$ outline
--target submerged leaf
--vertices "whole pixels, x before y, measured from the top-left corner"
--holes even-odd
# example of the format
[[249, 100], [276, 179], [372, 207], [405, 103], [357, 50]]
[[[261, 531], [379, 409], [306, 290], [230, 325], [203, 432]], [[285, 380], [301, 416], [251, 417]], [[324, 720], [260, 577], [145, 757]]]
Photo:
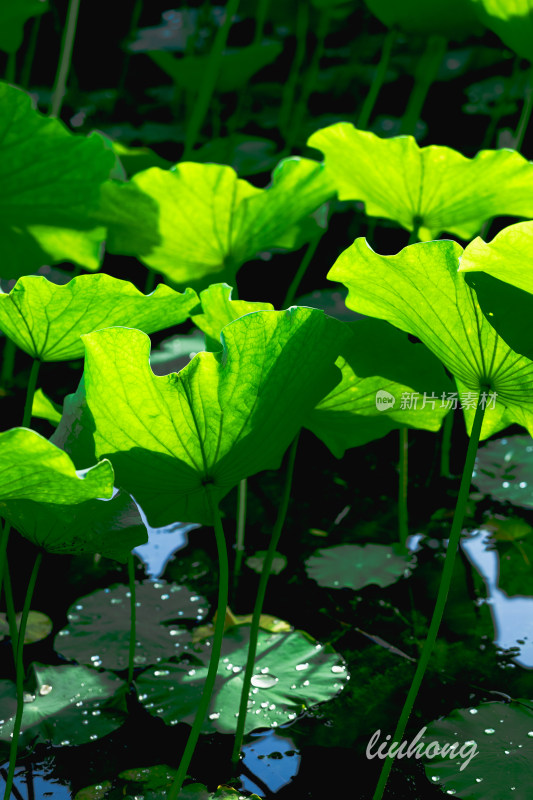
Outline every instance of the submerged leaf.
[[[111, 673], [98, 672], [83, 666], [52, 666], [35, 663], [31, 667], [30, 676], [26, 682], [20, 743], [21, 748], [27, 748], [34, 742], [51, 744], [56, 746], [81, 745], [108, 735], [124, 723], [127, 715], [125, 701], [126, 684]], [[3, 720], [0, 725], [0, 740], [10, 742], [12, 734], [16, 709], [16, 692], [14, 683], [8, 680], [0, 680], [0, 702]]]
[[[329, 646], [319, 645], [305, 633], [299, 631], [272, 634], [260, 631], [245, 731], [249, 732], [257, 728], [278, 726], [294, 719], [309, 707], [330, 699], [343, 689], [348, 677], [345, 666], [340, 656]], [[183, 721], [192, 724], [207, 672], [210, 648], [206, 646], [194, 652], [203, 662], [202, 666], [167, 662], [141, 673], [136, 680], [140, 700], [150, 713], [161, 718], [169, 726]], [[207, 733], [215, 731], [230, 733], [235, 732], [249, 641], [249, 626], [242, 625], [231, 629], [224, 637], [216, 682], [202, 730]], [[156, 675], [163, 668], [168, 674]]]
[[363, 546], [346, 544], [319, 550], [305, 562], [308, 575], [320, 585], [335, 588], [349, 588], [357, 590], [372, 583], [381, 587], [385, 587], [408, 575], [414, 564], [414, 557], [399, 545], [368, 544]]
[[301, 246], [306, 240], [298, 226], [314, 211], [334, 194], [332, 183], [322, 164], [307, 159], [289, 158], [279, 163], [273, 173], [271, 187], [259, 189], [240, 179], [231, 167], [215, 164], [181, 163], [167, 171], [154, 168], [136, 174], [129, 183], [107, 182], [103, 191], [102, 222], [110, 227], [106, 246], [110, 252], [136, 256], [151, 268], [163, 274], [174, 284], [182, 286], [199, 286], [226, 279], [231, 285], [239, 267], [262, 251], [277, 247], [291, 249]]
[[394, 220], [409, 231], [419, 230], [420, 239], [435, 239], [443, 230], [468, 240], [478, 232], [485, 221], [497, 215], [533, 216], [533, 165], [514, 150], [481, 150], [472, 160], [448, 147], [434, 145], [420, 148], [412, 135], [383, 139], [370, 132], [358, 130], [350, 123], [341, 122], [314, 132], [307, 144], [324, 152], [326, 168], [335, 184], [340, 200], [356, 200], [365, 202], [365, 214]]
[[[98, 590], [75, 601], [70, 607], [67, 614], [69, 624], [58, 633], [54, 643], [55, 649], [65, 657], [92, 666], [102, 666], [107, 669], [122, 670], [128, 667], [130, 627], [130, 593], [127, 585], [117, 585], [102, 590]], [[190, 592], [186, 587], [158, 580], [153, 582], [136, 583], [136, 644], [134, 662], [137, 666], [153, 664], [177, 654], [177, 649], [191, 642], [191, 634], [179, 624], [186, 620], [202, 620], [207, 612], [207, 603], [204, 598]]]
[[40, 276], [21, 277], [9, 294], [0, 294], [0, 328], [22, 349], [30, 355], [43, 361], [69, 360], [83, 356], [84, 348], [80, 337], [95, 330], [117, 326], [136, 328], [149, 333], [184, 322], [198, 302], [197, 294], [191, 288], [180, 294], [166, 286], [160, 284], [152, 294], [145, 296], [130, 282], [117, 279], [105, 274], [78, 276], [65, 285], [57, 285]]
[[332, 280], [342, 281], [349, 289], [347, 306], [359, 312], [384, 319], [403, 330], [416, 336], [431, 350], [454, 375], [468, 428], [472, 425], [477, 396], [486, 407], [482, 433], [483, 439], [514, 421], [533, 431], [533, 362], [515, 353], [497, 334], [481, 312], [474, 293], [465, 282], [463, 274], [456, 271], [463, 250], [457, 243], [445, 240], [412, 245], [393, 256], [381, 256], [374, 252], [364, 239], [357, 239], [337, 260], [327, 276]]
[[[74, 427], [85, 426], [87, 450], [76, 457], [78, 464], [83, 456], [90, 461], [92, 440], [97, 453], [109, 453], [115, 466], [117, 482], [137, 499], [152, 526], [159, 527], [177, 520], [211, 523], [211, 513], [204, 486], [210, 484], [216, 501], [223, 497], [243, 478], [265, 469], [277, 469], [286, 449], [302, 425], [303, 417], [336, 383], [340, 374], [334, 364], [345, 334], [342, 324], [313, 309], [293, 308], [286, 312], [262, 311], [245, 315], [224, 328], [224, 348], [220, 354], [200, 353], [178, 374], [156, 377], [149, 368], [149, 338], [140, 332], [116, 327], [84, 336], [86, 347], [86, 409], [81, 398], [79, 411], [73, 411]], [[71, 446], [79, 448], [79, 435]]]
[[99, 206], [101, 184], [109, 178], [116, 159], [99, 134], [93, 133], [88, 137], [72, 134], [59, 120], [46, 117], [33, 108], [30, 96], [17, 88], [0, 82], [0, 122], [1, 154], [0, 181], [2, 185], [0, 205], [0, 243], [2, 251], [1, 278], [12, 278], [34, 272], [43, 264], [68, 260], [92, 270], [99, 269], [105, 230], [90, 214]]

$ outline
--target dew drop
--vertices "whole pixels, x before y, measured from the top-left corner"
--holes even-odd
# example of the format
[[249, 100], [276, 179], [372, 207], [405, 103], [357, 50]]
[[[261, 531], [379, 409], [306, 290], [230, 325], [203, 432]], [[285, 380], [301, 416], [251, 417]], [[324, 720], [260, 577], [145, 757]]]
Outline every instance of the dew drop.
[[306, 662], [306, 663], [296, 665], [296, 668], [295, 666], [296, 671], [301, 671], [306, 669], [309, 667], [309, 663]]
[[278, 678], [273, 675], [269, 674], [262, 674], [260, 673], [252, 676], [251, 681], [252, 686], [259, 688], [267, 689], [272, 687], [278, 682]]
[[161, 669], [163, 670], [154, 670], [154, 676], [158, 676], [156, 677], [163, 676], [167, 676], [170, 674], [169, 670], [165, 669]]
[[210, 714], [209, 715], [209, 719], [214, 720], [218, 719], [220, 716], [220, 712], [214, 712]]
[[487, 728], [483, 731], [487, 734], [493, 734], [495, 733], [495, 729], [491, 728]]
[[475, 708], [471, 708], [473, 709], [469, 709], [469, 713], [473, 714], [477, 714], [478, 712], [479, 711]]
[[49, 694], [52, 690], [53, 686], [46, 684], [44, 684], [40, 687], [39, 692], [40, 696], [45, 696]]

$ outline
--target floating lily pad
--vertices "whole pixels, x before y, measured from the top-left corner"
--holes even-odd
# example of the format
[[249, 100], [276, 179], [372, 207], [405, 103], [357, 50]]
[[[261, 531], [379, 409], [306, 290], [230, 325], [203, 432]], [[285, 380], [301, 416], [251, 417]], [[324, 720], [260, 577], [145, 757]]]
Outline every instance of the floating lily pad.
[[[41, 640], [47, 637], [51, 632], [53, 628], [53, 624], [50, 618], [45, 614], [41, 612], [30, 610], [28, 615], [24, 639], [24, 644], [30, 644]], [[0, 639], [7, 635], [10, 635], [10, 631], [6, 613], [0, 613]], [[20, 628], [20, 621], [23, 613], [18, 613], [16, 616], [17, 628]]]
[[24, 91], [0, 82], [0, 99], [1, 173], [2, 193], [0, 204], [0, 245], [3, 256], [0, 277], [12, 278], [34, 272], [44, 264], [69, 260], [94, 271], [99, 268], [103, 251], [102, 243], [105, 238], [105, 228], [96, 220], [91, 219], [91, 212], [99, 206], [101, 184], [110, 177], [116, 158], [99, 133], [91, 133], [88, 137], [72, 134], [59, 120], [47, 117], [35, 110], [32, 99]]
[[[261, 550], [263, 551], [258, 551], [254, 554], [246, 559], [246, 564], [257, 573], [261, 573], [264, 561], [268, 551]], [[287, 565], [287, 558], [282, 554], [276, 551], [272, 562], [270, 574], [278, 575]]]
[[491, 440], [478, 449], [472, 480], [473, 484], [483, 493], [488, 495], [501, 502], [509, 502], [516, 506], [528, 508], [533, 508], [533, 443], [531, 437], [520, 435]]
[[[125, 702], [126, 684], [111, 673], [98, 672], [83, 666], [52, 666], [35, 663], [30, 667], [30, 675], [25, 685], [24, 706], [23, 711], [20, 746], [27, 747], [34, 742], [56, 745], [81, 745], [108, 735], [122, 725], [126, 719], [126, 706]], [[0, 741], [10, 742], [16, 709], [16, 687], [10, 680], [0, 680], [0, 703], [4, 721], [0, 725]]]
[[381, 545], [369, 544], [361, 546], [348, 544], [319, 550], [312, 556], [306, 560], [307, 575], [320, 585], [335, 588], [349, 588], [357, 590], [372, 583], [381, 587], [385, 587], [410, 574], [415, 562], [414, 557], [398, 545]]
[[65, 285], [58, 285], [41, 276], [29, 276], [19, 279], [9, 294], [0, 294], [0, 327], [18, 346], [30, 355], [43, 361], [60, 361], [84, 356], [84, 347], [80, 337], [95, 330], [117, 326], [136, 328], [148, 334], [183, 322], [188, 318], [190, 310], [198, 305], [198, 297], [191, 288], [180, 294], [161, 283], [152, 294], [146, 296], [131, 283], [103, 274], [78, 276]]
[[[342, 658], [329, 646], [320, 645], [305, 633], [299, 631], [273, 634], [260, 631], [245, 732], [264, 727], [275, 727], [292, 720], [308, 708], [332, 698], [344, 687], [348, 678]], [[136, 682], [140, 700], [149, 713], [162, 719], [170, 726], [184, 721], [192, 725], [207, 673], [210, 647], [194, 650], [204, 665], [163, 663], [140, 674]], [[216, 682], [207, 717], [202, 728], [203, 732], [235, 732], [249, 642], [249, 626], [236, 626], [225, 634]]]
[[[59, 632], [54, 641], [55, 649], [67, 658], [93, 666], [102, 666], [108, 669], [119, 670], [127, 668], [130, 630], [130, 593], [127, 585], [117, 585], [79, 598], [69, 609], [67, 616], [69, 624]], [[136, 649], [134, 659], [135, 665], [147, 665], [172, 656], [191, 641], [191, 634], [179, 624], [185, 620], [202, 620], [207, 612], [207, 603], [203, 598], [190, 592], [186, 587], [161, 581], [153, 582], [136, 583]]]
[[[454, 710], [449, 716], [428, 725], [423, 739], [426, 749], [431, 743], [438, 742], [439, 746], [458, 744], [455, 757], [436, 755], [430, 759], [424, 756], [423, 761], [428, 779], [451, 794], [466, 800], [500, 800], [507, 797], [519, 800], [530, 800], [533, 780], [533, 763], [531, 759], [531, 751], [533, 736], [533, 700], [514, 700], [507, 704], [498, 702], [484, 703], [474, 708]], [[436, 749], [435, 744], [430, 751], [431, 756]]]

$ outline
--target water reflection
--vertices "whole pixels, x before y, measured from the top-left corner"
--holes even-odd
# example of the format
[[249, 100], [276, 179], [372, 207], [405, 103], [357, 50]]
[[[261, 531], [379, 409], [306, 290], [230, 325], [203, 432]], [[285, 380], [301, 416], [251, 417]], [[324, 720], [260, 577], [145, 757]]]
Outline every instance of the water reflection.
[[140, 514], [148, 532], [148, 542], [135, 548], [133, 552], [138, 555], [145, 565], [147, 574], [151, 579], [156, 579], [161, 576], [168, 562], [175, 552], [186, 546], [188, 542], [188, 532], [202, 526], [196, 523], [186, 523], [178, 522], [159, 528], [151, 528], [142, 509], [138, 506]]
[[242, 747], [243, 757], [243, 763], [247, 772], [258, 779], [258, 784], [254, 783], [253, 779], [244, 774], [240, 776], [243, 789], [257, 794], [262, 797], [266, 795], [266, 790], [275, 793], [292, 780], [297, 774], [299, 769], [301, 758], [290, 736], [285, 736], [280, 732], [268, 731], [249, 734], [251, 741]]
[[476, 530], [471, 533], [470, 537], [462, 539], [461, 545], [470, 560], [480, 573], [486, 582], [488, 597], [487, 602], [490, 608], [495, 629], [495, 644], [503, 649], [520, 647], [520, 654], [513, 659], [518, 665], [527, 668], [533, 668], [533, 597], [517, 596], [509, 597], [498, 587], [499, 567], [498, 551], [486, 549], [491, 539], [491, 534], [484, 530]]

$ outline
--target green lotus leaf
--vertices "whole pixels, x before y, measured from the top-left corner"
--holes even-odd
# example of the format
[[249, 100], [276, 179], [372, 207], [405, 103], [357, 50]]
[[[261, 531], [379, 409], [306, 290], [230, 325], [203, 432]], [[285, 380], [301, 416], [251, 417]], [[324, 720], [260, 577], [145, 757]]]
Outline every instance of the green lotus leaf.
[[[334, 363], [345, 335], [342, 324], [313, 309], [293, 308], [285, 312], [261, 311], [245, 315], [224, 328], [222, 353], [199, 353], [180, 373], [157, 377], [149, 368], [149, 338], [142, 332], [120, 328], [107, 329], [84, 336], [86, 351], [85, 381], [87, 405], [83, 411], [83, 397], [74, 400], [74, 412], [66, 420], [66, 428], [85, 429], [85, 460], [90, 461], [92, 439], [96, 453], [109, 453], [116, 468], [116, 483], [132, 493], [154, 528], [179, 520], [211, 524], [212, 517], [204, 486], [210, 483], [214, 497], [220, 499], [243, 478], [265, 469], [277, 469], [287, 447], [298, 431], [306, 414], [336, 383], [341, 375]], [[78, 465], [81, 461], [79, 429], [74, 444]], [[64, 445], [69, 436], [57, 428]]]
[[[428, 780], [458, 797], [476, 800], [500, 800], [503, 796], [526, 800], [530, 796], [533, 777], [533, 765], [529, 756], [533, 731], [533, 700], [517, 699], [509, 703], [495, 702], [483, 703], [472, 709], [456, 709], [447, 716], [429, 724], [421, 741], [424, 745], [424, 755], [422, 759]], [[440, 747], [458, 745], [454, 750], [455, 756], [436, 754], [435, 741]], [[425, 755], [431, 743], [430, 754]]]
[[531, 534], [521, 541], [497, 541], [494, 546], [498, 553], [499, 562], [498, 589], [504, 592], [509, 597], [523, 596], [532, 597], [533, 593], [532, 564], [533, 560], [533, 538]]
[[[244, 262], [253, 258], [258, 252], [278, 247], [288, 249], [299, 248], [310, 234], [299, 227], [309, 215], [334, 194], [332, 183], [322, 164], [307, 159], [289, 158], [279, 163], [273, 173], [271, 187], [259, 189], [240, 179], [231, 167], [215, 164], [181, 163], [167, 171], [156, 168], [137, 173], [127, 184], [110, 181], [104, 186], [100, 219], [110, 228], [106, 246], [110, 252], [136, 256], [148, 266], [164, 275], [175, 285], [201, 287], [222, 279], [233, 285], [235, 273]], [[313, 234], [317, 224], [313, 221]]]
[[49, 10], [48, 3], [44, 0], [3, 0], [0, 9], [0, 50], [12, 54], [16, 52], [23, 42], [24, 28], [26, 21], [32, 17], [36, 17]]
[[530, 320], [533, 314], [533, 282], [531, 270], [523, 268], [533, 252], [533, 222], [522, 222], [505, 228], [489, 243], [485, 243], [481, 238], [477, 238], [466, 247], [460, 261], [460, 271], [465, 273], [466, 282], [475, 290], [484, 314], [502, 338], [517, 352], [533, 359], [533, 329], [531, 325], [524, 324], [524, 320]]
[[[51, 632], [53, 628], [52, 620], [45, 614], [41, 612], [30, 610], [28, 615], [24, 638], [24, 645], [40, 641], [48, 636]], [[4, 636], [11, 635], [6, 613], [0, 613], [0, 641]], [[17, 629], [19, 629], [22, 613], [16, 614]]]
[[[251, 569], [260, 574], [261, 574], [264, 562], [268, 552], [264, 550], [259, 550], [246, 559], [246, 563]], [[275, 551], [271, 567], [270, 574], [278, 575], [287, 565], [287, 558], [281, 553]]]
[[82, 477], [77, 474], [73, 463], [68, 455], [39, 434], [26, 428], [13, 428], [0, 434], [0, 516], [3, 516], [8, 502], [14, 500], [29, 500], [43, 503], [65, 505], [75, 504], [96, 498], [111, 498], [113, 491], [113, 470], [109, 461], [104, 460], [87, 470]]
[[327, 276], [332, 280], [341, 281], [349, 288], [347, 306], [358, 312], [383, 319], [416, 336], [438, 357], [455, 378], [467, 426], [470, 431], [478, 394], [485, 406], [485, 416], [481, 434], [484, 439], [514, 421], [533, 431], [533, 362], [517, 354], [500, 338], [481, 312], [474, 293], [465, 282], [463, 274], [457, 271], [462, 249], [457, 243], [445, 240], [411, 245], [392, 257], [375, 254], [364, 239], [357, 239], [337, 260]]
[[364, 444], [385, 435], [392, 429], [408, 426], [436, 431], [440, 428], [444, 416], [448, 413], [447, 396], [454, 388], [438, 359], [423, 345], [411, 343], [407, 336], [381, 320], [362, 319], [345, 325], [352, 333], [336, 363], [342, 373], [342, 380], [311, 412], [306, 419], [305, 426], [321, 439], [337, 458], [342, 458], [346, 449]]
[[[342, 659], [330, 646], [318, 645], [314, 639], [300, 631], [285, 633], [267, 633], [260, 630], [245, 731], [249, 732], [261, 727], [276, 727], [292, 720], [308, 708], [332, 698], [345, 686], [348, 676]], [[199, 666], [183, 663], [164, 662], [157, 667], [141, 673], [135, 681], [140, 700], [149, 713], [162, 719], [169, 726], [183, 721], [192, 724], [207, 672], [210, 648], [205, 645], [194, 652], [203, 663]], [[230, 733], [235, 732], [248, 648], [250, 625], [241, 625], [225, 632], [217, 677], [208, 712], [202, 730], [206, 733], [215, 732]]]
[[43, 115], [34, 109], [29, 95], [17, 88], [0, 82], [0, 117], [1, 155], [0, 180], [2, 185], [0, 239], [2, 254], [1, 278], [13, 278], [36, 271], [42, 264], [67, 260], [94, 271], [100, 266], [105, 229], [90, 215], [100, 204], [100, 187], [109, 177], [115, 162], [115, 157], [99, 134], [93, 133], [87, 137], [71, 134], [61, 121]]
[[372, 583], [383, 588], [410, 574], [415, 558], [398, 544], [391, 545], [369, 544], [361, 546], [348, 544], [329, 548], [320, 549], [305, 561], [308, 576], [322, 586], [334, 588], [349, 588], [357, 590]]
[[411, 135], [383, 139], [370, 132], [358, 130], [350, 123], [340, 122], [312, 133], [307, 145], [324, 152], [326, 166], [337, 189], [340, 200], [356, 200], [365, 202], [365, 214], [393, 220], [409, 231], [418, 230], [421, 240], [435, 239], [443, 230], [468, 240], [475, 235], [486, 220], [498, 215], [533, 216], [533, 164], [514, 151], [505, 149], [480, 151], [472, 160], [446, 146], [431, 146], [420, 148]]
[[242, 316], [253, 311], [270, 310], [274, 308], [270, 303], [255, 302], [236, 300], [231, 300], [232, 287], [224, 283], [213, 284], [200, 292], [200, 298], [202, 313], [191, 314], [191, 318], [198, 328], [206, 334], [206, 349], [212, 352], [221, 349], [220, 336], [222, 330], [226, 325]]
[[[107, 669], [120, 670], [127, 668], [130, 630], [130, 595], [128, 585], [116, 585], [90, 594], [75, 601], [66, 614], [70, 623], [57, 634], [54, 645], [56, 650], [66, 658], [94, 666], [102, 666]], [[207, 603], [204, 598], [190, 592], [186, 587], [162, 581], [152, 582], [136, 583], [136, 650], [134, 658], [135, 665], [149, 665], [177, 654], [177, 648], [182, 648], [192, 641], [190, 633], [183, 627], [178, 626], [185, 620], [203, 621], [207, 612]]]
[[[221, 92], [228, 92], [235, 91], [243, 87], [253, 75], [276, 59], [282, 51], [283, 47], [279, 42], [263, 42], [231, 50], [222, 54], [219, 68], [217, 74], [216, 89]], [[190, 92], [199, 92], [203, 84], [205, 72], [209, 63], [209, 55], [203, 56], [188, 56], [177, 58], [168, 52], [154, 50], [147, 54], [166, 74], [170, 76], [176, 85]]]
[[520, 57], [527, 59], [531, 62], [533, 58], [532, 48], [533, 38], [533, 0], [480, 0], [470, 0], [483, 23], [498, 35], [502, 41]]
[[55, 426], [60, 422], [62, 411], [61, 407], [45, 395], [43, 391], [40, 388], [35, 391], [32, 407], [32, 417], [42, 418], [47, 420], [53, 425]]
[[[19, 747], [26, 748], [35, 742], [60, 746], [84, 744], [107, 735], [121, 726], [126, 720], [125, 694], [127, 689], [126, 684], [114, 675], [75, 665], [52, 666], [35, 663], [30, 667], [30, 676], [26, 682], [20, 743]], [[14, 683], [8, 680], [0, 680], [0, 702], [3, 720], [0, 726], [0, 741], [10, 742], [16, 709], [16, 692]]]
[[423, 0], [404, 0], [400, 4], [395, 0], [365, 0], [366, 4], [375, 16], [387, 27], [397, 27], [409, 34], [440, 35], [450, 38], [457, 39], [480, 31], [480, 23], [474, 7], [471, 0], [434, 0], [430, 6]]
[[95, 330], [116, 326], [132, 327], [151, 333], [186, 321], [191, 309], [198, 305], [198, 297], [191, 288], [180, 294], [166, 286], [160, 284], [152, 294], [145, 296], [130, 282], [117, 279], [105, 274], [78, 276], [65, 285], [58, 285], [41, 276], [21, 277], [9, 294], [0, 294], [0, 327], [19, 347], [32, 356], [43, 361], [68, 360], [84, 356], [84, 348], [80, 337]]
[[528, 508], [533, 508], [533, 444], [529, 436], [517, 435], [511, 437], [501, 438], [488, 442], [478, 449], [472, 482], [481, 492], [492, 497], [500, 502], [509, 502], [516, 506]]
[[93, 499], [73, 505], [62, 505], [24, 500], [9, 500], [0, 506], [0, 512], [22, 536], [48, 552], [59, 554], [70, 554], [97, 553], [125, 564], [132, 549], [147, 542], [149, 537], [137, 507], [127, 492], [120, 491], [110, 500]]

